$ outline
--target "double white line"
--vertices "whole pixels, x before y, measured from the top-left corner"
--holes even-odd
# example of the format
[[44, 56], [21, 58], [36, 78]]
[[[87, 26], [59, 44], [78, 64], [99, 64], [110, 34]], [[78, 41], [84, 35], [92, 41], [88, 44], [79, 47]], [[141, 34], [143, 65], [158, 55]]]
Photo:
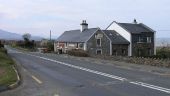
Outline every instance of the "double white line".
[[85, 71], [96, 74], [110, 78], [111, 78], [122, 81], [126, 81], [130, 83], [131, 84], [132, 84], [145, 87], [156, 90], [170, 94], [170, 89], [161, 87], [159, 86], [157, 86], [145, 83], [136, 81], [132, 81], [128, 80], [128, 79], [113, 75], [107, 73], [101, 72], [86, 68], [78, 66], [63, 62], [47, 58], [39, 56], [28, 54], [26, 54], [32, 56], [46, 60], [58, 63], [59, 64], [71, 67], [77, 69]]

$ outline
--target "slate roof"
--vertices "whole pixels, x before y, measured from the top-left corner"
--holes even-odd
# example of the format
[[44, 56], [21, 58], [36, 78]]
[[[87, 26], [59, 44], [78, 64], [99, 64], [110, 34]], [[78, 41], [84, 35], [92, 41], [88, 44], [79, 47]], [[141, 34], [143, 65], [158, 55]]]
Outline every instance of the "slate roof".
[[[93, 34], [100, 28], [89, 28], [91, 29], [87, 29], [82, 32], [80, 30], [76, 30], [66, 31], [59, 37], [58, 37], [56, 41], [63, 42], [86, 42], [92, 35]], [[113, 30], [102, 30], [108, 37], [112, 42], [112, 44], [129, 44], [129, 42], [123, 37], [115, 31]]]
[[84, 42], [88, 40], [92, 34], [96, 32], [98, 29], [99, 28], [91, 28], [87, 29], [82, 32], [80, 30], [76, 30], [66, 31], [58, 38], [57, 39], [56, 41], [65, 42]]
[[110, 39], [112, 42], [112, 44], [129, 44], [131, 42], [128, 41], [123, 37], [115, 31], [113, 30], [102, 30]]
[[154, 30], [153, 30], [147, 26], [141, 23], [137, 24], [129, 23], [116, 23], [118, 24], [125, 29], [131, 33], [136, 33], [149, 32], [154, 32]]

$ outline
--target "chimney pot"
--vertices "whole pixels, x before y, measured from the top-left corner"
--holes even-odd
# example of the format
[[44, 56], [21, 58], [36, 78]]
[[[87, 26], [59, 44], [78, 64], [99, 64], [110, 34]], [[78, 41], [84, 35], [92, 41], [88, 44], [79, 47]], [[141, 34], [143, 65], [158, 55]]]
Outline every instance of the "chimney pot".
[[133, 22], [135, 24], [137, 24], [137, 20], [135, 18]]
[[86, 20], [83, 20], [81, 24], [80, 23], [81, 27], [81, 32], [82, 32], [87, 29], [88, 29], [88, 23], [87, 25]]

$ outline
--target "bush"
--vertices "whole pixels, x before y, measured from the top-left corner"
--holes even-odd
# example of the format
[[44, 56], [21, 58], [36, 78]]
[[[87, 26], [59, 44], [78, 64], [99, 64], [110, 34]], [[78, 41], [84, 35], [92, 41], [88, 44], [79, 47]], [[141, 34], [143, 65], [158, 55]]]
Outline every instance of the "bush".
[[0, 48], [4, 48], [4, 46], [1, 42], [0, 40]]
[[4, 48], [0, 48], [0, 52], [4, 52], [3, 53], [7, 54], [7, 50]]
[[155, 57], [165, 59], [167, 58], [170, 58], [170, 48], [166, 47], [161, 47], [163, 48], [157, 49], [157, 56]]
[[79, 49], [71, 49], [73, 50], [69, 50], [68, 49], [67, 54], [74, 56], [84, 57], [88, 57], [89, 56], [87, 52], [83, 50]]

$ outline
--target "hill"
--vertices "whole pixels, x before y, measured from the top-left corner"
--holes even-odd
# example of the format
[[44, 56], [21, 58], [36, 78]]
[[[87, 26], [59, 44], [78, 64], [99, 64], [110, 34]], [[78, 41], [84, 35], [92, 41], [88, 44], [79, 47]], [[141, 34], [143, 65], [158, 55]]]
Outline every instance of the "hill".
[[[10, 32], [3, 30], [0, 29], [0, 39], [9, 40], [23, 40], [22, 35], [15, 33]], [[31, 40], [33, 40], [40, 41], [42, 38], [43, 37], [33, 36], [32, 35]]]

